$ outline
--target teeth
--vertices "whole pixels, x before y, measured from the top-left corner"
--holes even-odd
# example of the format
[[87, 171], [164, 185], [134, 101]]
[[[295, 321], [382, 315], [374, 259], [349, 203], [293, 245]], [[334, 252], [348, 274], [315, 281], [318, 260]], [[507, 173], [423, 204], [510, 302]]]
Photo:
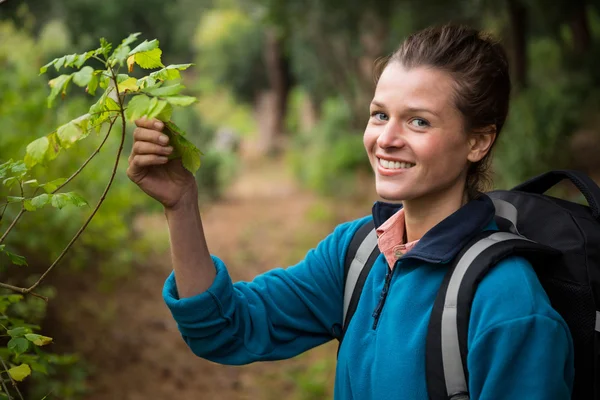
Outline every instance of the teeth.
[[406, 169], [410, 168], [414, 166], [415, 165], [411, 163], [399, 162], [391, 161], [383, 159], [379, 159], [380, 165], [385, 168], [388, 169]]

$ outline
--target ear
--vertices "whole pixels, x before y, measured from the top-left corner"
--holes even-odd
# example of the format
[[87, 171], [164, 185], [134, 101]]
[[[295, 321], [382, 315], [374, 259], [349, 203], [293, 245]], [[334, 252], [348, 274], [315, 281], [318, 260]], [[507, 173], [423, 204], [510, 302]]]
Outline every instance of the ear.
[[494, 124], [489, 126], [469, 133], [469, 147], [468, 160], [473, 163], [477, 162], [484, 158], [492, 146], [496, 138], [496, 128]]

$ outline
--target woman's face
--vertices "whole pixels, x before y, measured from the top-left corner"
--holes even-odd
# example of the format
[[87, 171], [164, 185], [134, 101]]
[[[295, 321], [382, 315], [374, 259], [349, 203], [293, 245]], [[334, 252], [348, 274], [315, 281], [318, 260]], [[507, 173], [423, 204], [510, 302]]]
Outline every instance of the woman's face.
[[387, 201], [405, 201], [419, 199], [430, 199], [454, 193], [463, 196], [468, 162], [472, 155], [472, 144], [464, 130], [464, 123], [462, 115], [454, 104], [453, 78], [447, 73], [438, 69], [422, 67], [407, 70], [399, 62], [393, 62], [385, 68], [378, 82], [373, 100], [370, 106], [370, 118], [365, 131], [363, 141], [376, 177], [376, 189], [379, 196]]

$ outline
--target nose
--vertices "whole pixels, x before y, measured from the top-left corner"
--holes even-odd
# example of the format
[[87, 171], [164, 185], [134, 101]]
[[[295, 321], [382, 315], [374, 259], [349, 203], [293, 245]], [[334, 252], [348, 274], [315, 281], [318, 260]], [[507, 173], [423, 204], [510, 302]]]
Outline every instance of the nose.
[[399, 148], [405, 146], [405, 141], [402, 128], [396, 121], [390, 120], [385, 126], [382, 132], [377, 140], [377, 145], [381, 148]]

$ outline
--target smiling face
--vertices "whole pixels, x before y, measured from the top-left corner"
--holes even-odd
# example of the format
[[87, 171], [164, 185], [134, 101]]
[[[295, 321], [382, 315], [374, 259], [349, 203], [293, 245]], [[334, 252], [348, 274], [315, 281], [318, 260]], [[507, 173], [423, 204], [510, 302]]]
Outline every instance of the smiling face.
[[370, 108], [370, 118], [364, 134], [364, 144], [376, 177], [376, 189], [379, 196], [387, 201], [404, 201], [425, 200], [435, 203], [448, 197], [462, 199], [469, 161], [477, 161], [479, 155], [474, 153], [474, 143], [465, 132], [463, 116], [454, 104], [454, 80], [448, 73], [435, 68], [419, 67], [407, 70], [399, 62], [393, 62], [385, 68], [380, 78]]

